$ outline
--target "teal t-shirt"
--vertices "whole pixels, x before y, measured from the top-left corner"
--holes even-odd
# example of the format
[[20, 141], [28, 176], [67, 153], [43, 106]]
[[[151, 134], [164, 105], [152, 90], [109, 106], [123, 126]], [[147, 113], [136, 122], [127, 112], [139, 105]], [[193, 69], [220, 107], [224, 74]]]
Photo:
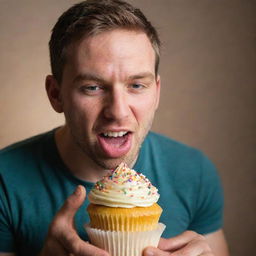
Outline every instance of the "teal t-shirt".
[[[52, 131], [12, 145], [0, 151], [0, 252], [15, 252], [19, 255], [36, 255], [41, 249], [46, 236], [49, 224], [66, 199], [74, 190], [78, 184], [84, 185], [88, 193], [94, 184], [80, 180], [72, 175], [62, 161], [58, 153], [54, 138], [54, 131]], [[212, 163], [199, 151], [180, 143], [158, 134], [150, 132], [143, 143], [134, 169], [145, 174], [153, 184], [159, 189], [160, 197], [158, 203], [164, 209], [160, 221], [167, 226], [163, 236], [170, 237], [177, 235], [186, 230], [193, 230], [199, 233], [204, 234], [216, 231], [222, 227], [223, 198], [220, 180]], [[77, 213], [75, 219], [77, 230], [82, 239], [89, 240], [83, 226], [89, 221], [86, 209], [88, 201], [87, 199]]]

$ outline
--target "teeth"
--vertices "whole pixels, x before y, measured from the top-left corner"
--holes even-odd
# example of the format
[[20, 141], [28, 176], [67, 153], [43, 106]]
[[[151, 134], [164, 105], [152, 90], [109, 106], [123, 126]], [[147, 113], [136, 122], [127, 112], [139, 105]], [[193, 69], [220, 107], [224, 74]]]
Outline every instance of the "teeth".
[[111, 137], [121, 137], [125, 135], [126, 133], [127, 135], [127, 131], [122, 131], [118, 132], [108, 132], [104, 133], [104, 136]]

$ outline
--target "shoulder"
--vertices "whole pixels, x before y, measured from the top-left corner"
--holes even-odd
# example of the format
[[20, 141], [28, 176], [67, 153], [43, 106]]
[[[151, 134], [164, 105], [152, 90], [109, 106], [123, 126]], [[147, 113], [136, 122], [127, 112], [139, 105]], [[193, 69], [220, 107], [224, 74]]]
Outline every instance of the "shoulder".
[[223, 205], [223, 200], [222, 189], [218, 173], [214, 165], [202, 151], [162, 135], [150, 132], [148, 135], [142, 148], [143, 156], [140, 156], [140, 163], [143, 169], [144, 165], [150, 178], [157, 187], [160, 194], [159, 204], [164, 208], [163, 219], [167, 223], [171, 217], [174, 218], [176, 217], [174, 225], [178, 225], [182, 217], [182, 223], [180, 223], [182, 230], [191, 229], [203, 233], [208, 233], [216, 230], [221, 227], [221, 217]]
[[195, 148], [167, 137], [163, 135], [152, 132], [150, 132], [144, 142], [142, 146], [141, 153], [139, 157], [138, 163], [138, 167], [142, 169], [142, 171], [144, 167], [147, 170], [153, 170], [150, 172], [156, 173], [160, 176], [159, 181], [164, 176], [169, 177], [169, 180], [175, 181], [176, 184], [181, 182], [182, 184], [191, 186], [192, 181], [195, 186], [199, 185], [203, 180], [208, 182], [209, 180], [218, 178], [218, 174], [214, 164], [212, 162], [201, 150]]
[[161, 160], [168, 160], [168, 162], [174, 162], [178, 164], [192, 164], [192, 162], [195, 164], [199, 164], [203, 161], [208, 161], [208, 159], [204, 153], [200, 150], [185, 144], [163, 135], [154, 132], [150, 132], [147, 137], [145, 141], [145, 146], [149, 152], [150, 151], [156, 157], [160, 159]]
[[192, 147], [173, 139], [164, 135], [158, 133], [152, 132], [150, 132], [146, 138], [145, 142], [153, 146], [159, 150], [165, 150], [163, 151], [170, 150], [171, 150], [178, 153], [190, 152], [194, 152], [197, 151], [198, 153], [198, 150]]
[[18, 170], [32, 163], [32, 159], [35, 160], [38, 153], [42, 151], [47, 142], [51, 137], [53, 135], [53, 131], [51, 131], [46, 133], [40, 134], [24, 140], [18, 142], [8, 146], [0, 150], [0, 175], [4, 172], [8, 172], [9, 173], [13, 170]]
[[17, 142], [0, 149], [0, 157], [6, 156], [6, 155], [14, 153], [25, 150], [28, 150], [41, 143], [46, 139], [52, 136], [54, 131], [55, 130], [52, 130], [45, 133], [39, 134], [23, 140]]

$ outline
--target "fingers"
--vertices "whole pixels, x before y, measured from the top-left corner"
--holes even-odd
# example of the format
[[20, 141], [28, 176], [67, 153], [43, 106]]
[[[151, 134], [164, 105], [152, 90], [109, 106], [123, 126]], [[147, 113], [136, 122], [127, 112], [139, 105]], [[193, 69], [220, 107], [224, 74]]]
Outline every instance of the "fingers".
[[201, 239], [205, 240], [205, 238], [201, 235], [197, 234], [196, 232], [190, 231], [185, 231], [185, 232], [173, 238], [166, 239], [162, 238], [160, 240], [158, 247], [159, 249], [169, 251], [173, 251], [183, 247], [191, 241], [191, 240], [196, 239]]
[[79, 236], [74, 230], [69, 230], [69, 232], [64, 232], [59, 235], [58, 240], [66, 251], [76, 256], [87, 256], [91, 255], [98, 256], [108, 256], [109, 254], [105, 251], [92, 245], [87, 242], [83, 241]]
[[71, 194], [65, 202], [61, 209], [58, 212], [55, 218], [65, 218], [66, 221], [71, 222], [72, 222], [75, 215], [78, 209], [80, 208], [84, 201], [86, 196], [86, 192], [84, 187], [80, 185], [79, 184], [73, 194]]
[[179, 249], [171, 254], [173, 256], [205, 256], [208, 252], [208, 254], [211, 253], [211, 250], [209, 246], [206, 242], [205, 239], [202, 239], [198, 237], [192, 240], [183, 247], [180, 249]]
[[146, 248], [145, 248], [143, 252], [143, 256], [171, 256], [171, 252], [161, 250], [157, 248], [153, 247], [148, 247]]
[[80, 239], [80, 237], [76, 234], [72, 233], [74, 234], [70, 234], [64, 238], [62, 238], [62, 244], [69, 253], [71, 253], [71, 255], [80, 256], [92, 256], [90, 255], [99, 256], [109, 256], [109, 254], [105, 251], [90, 244]]
[[214, 256], [214, 254], [206, 248], [204, 244], [196, 243], [192, 244], [190, 244], [181, 249], [176, 250], [178, 251], [173, 252], [160, 250], [159, 248], [151, 247], [147, 247], [143, 252], [143, 256]]
[[67, 199], [64, 204], [61, 208], [57, 213], [52, 222], [48, 231], [48, 235], [47, 237], [59, 238], [65, 234], [71, 232], [77, 233], [76, 232], [74, 226], [74, 217], [76, 213], [79, 208], [83, 203], [84, 199], [85, 201], [86, 193], [85, 189], [83, 186], [79, 185], [73, 193]]
[[86, 192], [84, 187], [79, 185], [76, 189], [72, 195], [70, 195], [56, 215], [51, 224], [47, 237], [45, 244], [39, 256], [87, 256], [91, 255], [98, 256], [108, 256], [107, 252], [92, 245], [82, 240], [77, 233], [74, 224], [74, 217], [77, 211], [83, 203], [86, 196]]
[[151, 247], [145, 248], [143, 256], [200, 256], [213, 256], [211, 249], [206, 241], [205, 237], [196, 233], [192, 231], [186, 231], [180, 235], [173, 238], [167, 239], [160, 239], [159, 245], [158, 248]]
[[54, 234], [57, 237], [63, 233], [63, 231], [68, 230], [66, 231], [73, 229], [75, 232], [74, 223], [74, 217], [77, 211], [83, 203], [85, 199], [86, 195], [86, 192], [84, 187], [80, 185], [76, 187], [76, 189], [67, 199], [61, 208], [57, 213], [52, 222], [50, 229], [50, 234]]
[[107, 256], [108, 254], [107, 252], [92, 245], [82, 240], [77, 233], [74, 227], [74, 217], [77, 211], [83, 203], [86, 197], [86, 192], [84, 187], [80, 185], [76, 188], [73, 194], [69, 196], [62, 207], [57, 214], [55, 218], [56, 227], [57, 236], [56, 236], [58, 240], [63, 247], [68, 252], [72, 255], [79, 256], [87, 256], [91, 255], [100, 256]]

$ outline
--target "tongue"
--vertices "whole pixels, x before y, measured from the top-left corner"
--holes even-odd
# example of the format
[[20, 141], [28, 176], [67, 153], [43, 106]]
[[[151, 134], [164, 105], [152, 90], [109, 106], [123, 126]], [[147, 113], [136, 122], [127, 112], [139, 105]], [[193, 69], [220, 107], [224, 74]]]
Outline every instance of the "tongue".
[[120, 157], [126, 154], [130, 150], [131, 144], [131, 138], [130, 134], [127, 134], [127, 135], [120, 137], [111, 137], [99, 136], [99, 141], [102, 148], [105, 153], [108, 157], [115, 158]]

